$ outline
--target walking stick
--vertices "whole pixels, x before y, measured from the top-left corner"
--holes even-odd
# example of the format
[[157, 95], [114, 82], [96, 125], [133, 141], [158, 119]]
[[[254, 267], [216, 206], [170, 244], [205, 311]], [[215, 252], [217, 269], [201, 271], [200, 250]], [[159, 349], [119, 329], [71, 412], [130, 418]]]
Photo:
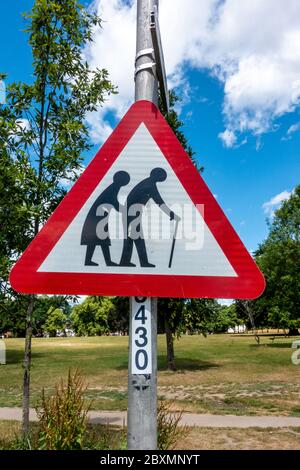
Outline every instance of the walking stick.
[[173, 259], [175, 245], [177, 233], [179, 220], [176, 220], [176, 223], [173, 238], [171, 250], [170, 256], [169, 263], [168, 267], [171, 268], [172, 263]]

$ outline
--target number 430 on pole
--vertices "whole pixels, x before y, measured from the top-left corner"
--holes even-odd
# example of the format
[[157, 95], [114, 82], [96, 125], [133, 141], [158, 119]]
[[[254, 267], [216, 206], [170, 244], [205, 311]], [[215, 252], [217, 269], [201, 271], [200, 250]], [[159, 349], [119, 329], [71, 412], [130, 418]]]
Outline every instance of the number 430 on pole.
[[132, 300], [132, 333], [131, 337], [132, 365], [132, 374], [152, 374], [152, 362], [151, 339], [151, 297], [134, 297]]

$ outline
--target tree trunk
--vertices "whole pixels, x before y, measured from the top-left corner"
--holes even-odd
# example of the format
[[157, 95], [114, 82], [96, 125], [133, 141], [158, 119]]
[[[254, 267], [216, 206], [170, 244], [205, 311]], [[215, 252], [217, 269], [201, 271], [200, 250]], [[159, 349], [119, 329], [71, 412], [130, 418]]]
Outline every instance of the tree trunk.
[[299, 330], [296, 328], [290, 328], [288, 334], [288, 336], [298, 336], [299, 334]]
[[[22, 431], [24, 438], [29, 432], [29, 423], [30, 401], [30, 377], [31, 361], [32, 339], [32, 316], [34, 305], [34, 295], [31, 295], [29, 301], [26, 318], [26, 327], [25, 346], [23, 368], [24, 366], [23, 387], [23, 414]], [[46, 90], [46, 81], [47, 67], [43, 70], [42, 83], [42, 92], [40, 118], [38, 123], [39, 129], [39, 159], [38, 178], [39, 186], [38, 184], [35, 200], [35, 204], [38, 208], [42, 201], [41, 190], [41, 183], [43, 179], [44, 171], [44, 159], [45, 157], [44, 152], [47, 139], [47, 135], [44, 134], [46, 125], [47, 127], [47, 119], [45, 116]], [[34, 236], [38, 235], [40, 223], [40, 215], [37, 215], [34, 220]]]
[[170, 328], [167, 318], [165, 318], [165, 331], [166, 335], [167, 355], [167, 369], [169, 370], [176, 371], [175, 359], [174, 350], [174, 342], [173, 335]]
[[23, 385], [23, 414], [22, 431], [24, 438], [29, 432], [29, 421], [30, 399], [30, 377], [31, 355], [32, 331], [32, 315], [34, 304], [34, 296], [30, 295], [26, 318], [26, 329], [25, 346], [23, 368], [24, 368]]

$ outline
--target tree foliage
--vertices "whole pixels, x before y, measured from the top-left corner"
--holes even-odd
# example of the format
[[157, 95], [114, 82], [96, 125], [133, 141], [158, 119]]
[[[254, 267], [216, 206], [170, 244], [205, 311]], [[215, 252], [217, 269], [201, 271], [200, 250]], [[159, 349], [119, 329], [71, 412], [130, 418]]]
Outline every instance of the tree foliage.
[[12, 262], [22, 252], [39, 229], [40, 225], [44, 223], [65, 194], [67, 182], [75, 180], [81, 170], [81, 165], [84, 154], [90, 147], [85, 117], [87, 112], [96, 110], [110, 93], [116, 92], [108, 78], [108, 72], [104, 69], [91, 70], [87, 63], [82, 60], [82, 49], [87, 42], [91, 41], [93, 27], [102, 23], [97, 15], [88, 13], [76, 0], [36, 0], [31, 12], [25, 15], [28, 27], [26, 31], [28, 35], [33, 57], [33, 83], [12, 83], [7, 86], [6, 104], [0, 105], [0, 182], [1, 198], [0, 215], [1, 233], [0, 237], [1, 285], [2, 297], [8, 292], [7, 278]]
[[[71, 310], [70, 302], [74, 302], [77, 298], [66, 296], [38, 296], [35, 300], [35, 306], [32, 319], [32, 331], [35, 336], [41, 337], [47, 331], [47, 327], [45, 327], [49, 314], [57, 309], [62, 311], [66, 322], [68, 322]], [[0, 304], [0, 333], [10, 332], [15, 337], [24, 337], [26, 329], [26, 315], [28, 304], [28, 300], [26, 296], [19, 296], [18, 298], [10, 300], [3, 300]], [[60, 330], [60, 327], [55, 328]]]
[[89, 336], [104, 335], [109, 332], [108, 321], [108, 316], [114, 308], [114, 305], [109, 297], [103, 297], [89, 296], [79, 305], [74, 307], [72, 313], [72, 325], [77, 335], [82, 336]]
[[57, 336], [57, 332], [65, 330], [67, 319], [66, 314], [59, 308], [51, 308], [47, 313], [47, 318], [44, 325], [44, 331], [48, 333], [50, 337], [54, 337]]
[[[4, 219], [7, 213], [13, 214], [1, 235], [0, 247], [1, 251], [0, 257], [5, 267], [1, 273], [1, 295], [7, 305], [10, 300], [19, 301], [19, 297], [9, 287], [7, 276], [9, 268], [30, 240], [37, 234], [40, 227], [49, 217], [66, 192], [66, 184], [77, 178], [80, 171], [84, 152], [90, 148], [85, 118], [87, 112], [94, 111], [102, 104], [107, 96], [115, 90], [108, 78], [108, 72], [104, 69], [92, 70], [83, 59], [82, 50], [91, 41], [94, 27], [102, 24], [100, 19], [95, 13], [90, 13], [75, 0], [35, 0], [31, 11], [24, 15], [27, 22], [26, 31], [33, 58], [32, 69], [32, 79], [26, 83], [10, 83], [7, 87], [6, 104], [0, 105], [0, 152], [1, 168], [6, 164], [14, 169], [7, 194], [17, 192], [16, 202], [8, 197], [1, 203], [0, 218]], [[31, 353], [31, 340], [33, 328], [34, 305], [35, 297], [29, 296], [26, 314], [26, 332], [24, 362], [23, 402], [24, 434], [29, 431], [29, 392]], [[15, 236], [12, 231], [14, 217], [17, 223], [15, 227], [21, 233]]]
[[298, 185], [289, 199], [285, 201], [279, 209], [274, 213], [274, 218], [270, 224], [270, 228], [268, 237], [259, 247], [255, 256], [256, 260], [266, 279], [266, 289], [263, 295], [258, 299], [252, 302], [251, 305], [257, 326], [272, 326], [278, 328], [287, 328], [295, 332], [300, 326], [300, 297], [299, 293], [300, 277], [300, 185]]
[[163, 319], [167, 318], [172, 332], [173, 336], [178, 338], [183, 334], [187, 333], [192, 334], [202, 334], [226, 332], [228, 328], [241, 323], [236, 313], [234, 306], [222, 306], [214, 299], [194, 298], [190, 299], [174, 298], [160, 298], [158, 304], [160, 313], [159, 324], [160, 331], [164, 331]]
[[114, 333], [129, 334], [129, 297], [124, 297], [117, 296], [110, 299], [114, 307], [109, 311], [108, 318], [108, 327], [110, 332]]
[[214, 299], [194, 298], [190, 299], [178, 298], [158, 298], [158, 331], [166, 333], [167, 353], [167, 367], [172, 370], [176, 370], [176, 366], [174, 350], [174, 338], [179, 339], [182, 334], [202, 334], [205, 336], [209, 333], [217, 333], [226, 332], [228, 328], [240, 323], [235, 311], [234, 307], [226, 307], [222, 306]]

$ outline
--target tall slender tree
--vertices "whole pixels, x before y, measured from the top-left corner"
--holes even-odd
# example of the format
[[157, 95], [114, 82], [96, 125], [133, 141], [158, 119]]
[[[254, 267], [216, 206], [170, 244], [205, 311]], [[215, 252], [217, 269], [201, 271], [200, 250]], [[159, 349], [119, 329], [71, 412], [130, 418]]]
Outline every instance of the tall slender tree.
[[266, 289], [261, 297], [251, 302], [251, 306], [258, 325], [263, 327], [267, 325], [274, 327], [288, 329], [290, 335], [298, 335], [300, 326], [300, 295], [299, 291], [300, 279], [300, 185], [298, 185], [288, 200], [284, 201], [281, 207], [275, 212], [274, 217], [269, 224], [269, 234], [267, 238], [259, 247], [255, 255], [256, 260], [266, 279]]
[[[110, 93], [115, 92], [105, 69], [91, 70], [89, 66], [83, 59], [82, 51], [85, 45], [92, 40], [92, 32], [94, 27], [101, 24], [101, 19], [94, 13], [88, 11], [75, 0], [35, 0], [32, 10], [24, 15], [27, 23], [27, 30], [33, 58], [33, 82], [25, 83], [13, 83], [8, 86], [6, 104], [0, 107], [0, 149], [2, 166], [5, 159], [17, 169], [21, 168], [19, 174], [15, 173], [14, 184], [20, 194], [22, 211], [16, 214], [19, 228], [19, 217], [25, 218], [30, 224], [24, 224], [24, 245], [37, 234], [40, 227], [46, 220], [65, 194], [67, 181], [75, 180], [81, 168], [83, 154], [90, 148], [85, 117], [87, 112], [96, 110]], [[29, 428], [29, 408], [32, 325], [35, 298], [32, 294], [28, 299], [26, 318], [26, 333], [24, 363], [23, 398], [23, 433], [27, 435]], [[8, 258], [13, 259], [22, 251], [22, 243], [17, 243], [11, 238], [13, 244], [9, 248]]]

